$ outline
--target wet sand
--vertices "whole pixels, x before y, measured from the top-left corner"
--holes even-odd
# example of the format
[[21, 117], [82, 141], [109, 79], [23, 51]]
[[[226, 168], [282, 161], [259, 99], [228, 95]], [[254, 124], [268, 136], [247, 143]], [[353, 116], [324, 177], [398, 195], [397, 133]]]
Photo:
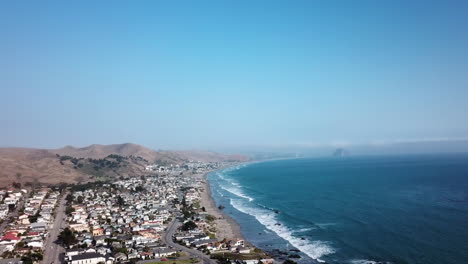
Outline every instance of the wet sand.
[[226, 214], [221, 211], [216, 205], [211, 195], [211, 190], [207, 178], [207, 173], [203, 175], [203, 181], [202, 183], [203, 191], [201, 194], [201, 205], [205, 207], [207, 213], [215, 217], [216, 229], [217, 230], [216, 235], [218, 240], [229, 239], [244, 239], [240, 231], [240, 226], [236, 221]]

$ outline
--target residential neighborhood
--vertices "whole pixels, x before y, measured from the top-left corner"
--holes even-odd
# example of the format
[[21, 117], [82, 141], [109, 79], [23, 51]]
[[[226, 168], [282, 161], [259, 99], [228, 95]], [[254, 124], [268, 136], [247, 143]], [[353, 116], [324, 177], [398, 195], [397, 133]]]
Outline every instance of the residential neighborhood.
[[220, 263], [274, 263], [274, 260], [239, 237], [217, 237], [216, 217], [207, 213], [201, 201], [201, 194], [206, 187], [203, 175], [210, 171], [221, 168], [227, 164], [219, 163], [190, 162], [180, 165], [149, 165], [145, 167], [146, 175], [137, 175], [110, 182], [89, 182], [81, 184], [56, 187], [12, 188], [0, 191], [0, 217], [2, 221], [2, 237], [0, 241], [0, 253], [2, 260], [11, 263], [67, 263], [71, 264], [156, 263]]

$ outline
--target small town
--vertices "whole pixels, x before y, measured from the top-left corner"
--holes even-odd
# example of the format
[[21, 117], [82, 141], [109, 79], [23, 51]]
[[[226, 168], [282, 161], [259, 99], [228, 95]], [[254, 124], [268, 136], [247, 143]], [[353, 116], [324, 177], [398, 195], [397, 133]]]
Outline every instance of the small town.
[[[0, 264], [35, 263], [101, 264], [128, 263], [154, 264], [161, 263], [232, 263], [241, 264], [274, 263], [274, 260], [262, 251], [249, 244], [240, 237], [220, 237], [217, 217], [209, 214], [201, 195], [207, 188], [205, 176], [208, 172], [228, 166], [230, 163], [210, 162], [189, 162], [182, 164], [165, 166], [154, 164], [145, 167], [146, 175], [138, 175], [109, 182], [95, 181], [72, 185], [48, 186], [23, 186], [16, 182], [10, 188], [0, 191], [0, 216], [1, 220], [0, 231], [2, 235], [0, 242]], [[210, 210], [222, 210], [217, 207]]]

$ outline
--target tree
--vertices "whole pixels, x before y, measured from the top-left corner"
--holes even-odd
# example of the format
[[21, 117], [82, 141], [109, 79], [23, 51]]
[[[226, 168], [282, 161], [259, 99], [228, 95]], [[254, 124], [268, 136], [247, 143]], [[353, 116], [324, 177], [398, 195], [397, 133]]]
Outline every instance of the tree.
[[215, 217], [211, 215], [207, 215], [206, 218], [207, 221], [210, 222], [214, 221], [216, 218]]
[[183, 224], [181, 229], [183, 230], [181, 231], [187, 231], [192, 230], [198, 227], [197, 226], [193, 221], [189, 221]]
[[72, 207], [70, 206], [66, 208], [65, 212], [67, 215], [71, 215], [74, 211], [75, 213], [75, 209]]
[[71, 204], [72, 203], [74, 198], [73, 199], [73, 195], [69, 194], [66, 196], [66, 200], [68, 204]]
[[37, 220], [39, 216], [38, 214], [34, 214], [36, 215], [29, 216], [29, 219], [30, 223], [34, 223], [38, 221]]
[[139, 186], [135, 187], [135, 192], [143, 192], [145, 190], [142, 186]]
[[77, 240], [73, 231], [67, 227], [59, 234], [58, 239], [58, 240], [66, 246], [68, 247], [77, 243]]
[[29, 252], [21, 257], [21, 262], [22, 260], [24, 264], [31, 264], [43, 260], [43, 256], [42, 254], [37, 252], [32, 252], [34, 253]]
[[124, 206], [125, 204], [124, 199], [120, 196], [118, 196], [117, 199], [117, 204], [120, 206]]

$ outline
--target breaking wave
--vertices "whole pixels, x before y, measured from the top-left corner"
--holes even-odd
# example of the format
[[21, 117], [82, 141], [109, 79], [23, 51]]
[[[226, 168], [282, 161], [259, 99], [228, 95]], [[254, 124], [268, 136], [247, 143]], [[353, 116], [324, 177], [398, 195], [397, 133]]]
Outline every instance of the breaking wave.
[[229, 187], [221, 185], [219, 185], [222, 189], [233, 194], [237, 196], [245, 199], [249, 201], [250, 202], [254, 200], [253, 198], [249, 196], [244, 194], [239, 188], [232, 186], [234, 187]]
[[268, 229], [272, 231], [308, 256], [319, 261], [323, 261], [319, 258], [326, 255], [332, 254], [336, 251], [327, 242], [321, 241], [311, 241], [307, 239], [294, 236], [294, 231], [287, 227], [276, 219], [276, 214], [270, 210], [256, 207], [252, 207], [252, 203], [247, 203], [240, 199], [231, 199], [230, 204], [239, 211], [254, 217], [263, 225]]
[[225, 177], [226, 176], [222, 172], [218, 172], [215, 174], [227, 184], [223, 184], [219, 183], [220, 188], [221, 188], [226, 191], [237, 196], [245, 199], [249, 201], [250, 202], [254, 200], [253, 198], [243, 193], [241, 189], [240, 190], [241, 185], [239, 183], [232, 179]]
[[352, 260], [348, 263], [355, 264], [391, 264], [391, 262], [384, 262], [371, 260], [359, 259], [355, 259], [357, 260]]

